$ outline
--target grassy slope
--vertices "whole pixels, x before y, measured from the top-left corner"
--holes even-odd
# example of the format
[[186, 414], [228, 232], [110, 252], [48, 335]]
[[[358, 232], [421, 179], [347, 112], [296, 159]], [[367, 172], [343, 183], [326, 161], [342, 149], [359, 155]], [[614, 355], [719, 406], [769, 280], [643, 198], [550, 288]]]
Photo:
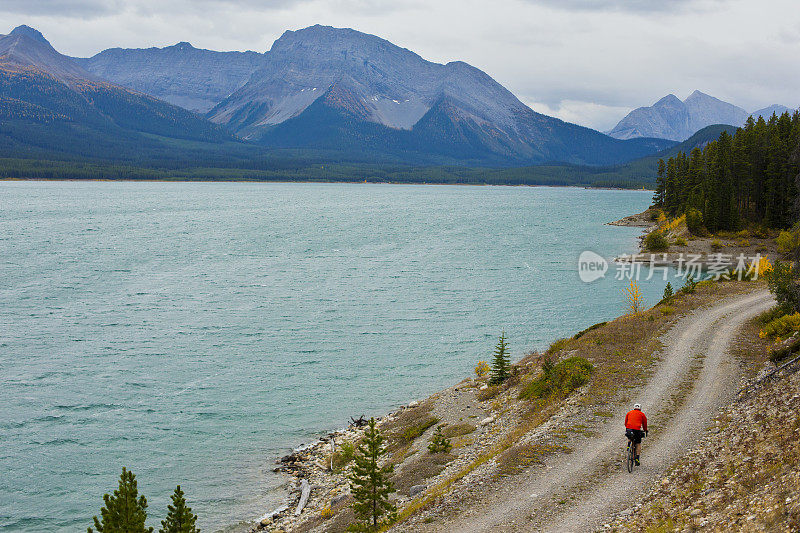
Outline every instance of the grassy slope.
[[[508, 422], [507, 427], [487, 441], [483, 437], [473, 440], [468, 434], [465, 441], [455, 440], [450, 465], [416, 471], [413, 478], [400, 482], [404, 487], [411, 484], [425, 484], [429, 487], [422, 495], [404, 502], [399, 513], [400, 522], [409, 521], [429, 521], [441, 515], [464, 512], [469, 504], [448, 495], [466, 490], [464, 478], [472, 472], [489, 470], [491, 483], [507, 483], [507, 479], [540, 462], [544, 456], [555, 453], [570, 453], [569, 448], [558, 443], [542, 444], [528, 439], [538, 427], [562, 407], [571, 395], [569, 390], [556, 391], [553, 395], [527, 400], [520, 398], [521, 393], [541, 376], [542, 354], [532, 353], [515, 365], [514, 377], [501, 387], [493, 387], [477, 392], [477, 399], [483, 409]], [[624, 316], [566, 339], [555, 342], [547, 353], [561, 360], [577, 355], [588, 359], [594, 367], [589, 381], [579, 396], [577, 403], [600, 421], [609, 416], [608, 405], [629, 394], [630, 389], [640, 386], [648, 377], [660, 347], [659, 338], [683, 315], [694, 309], [713, 303], [723, 297], [752, 290], [754, 284], [743, 282], [701, 283], [693, 294], [679, 294], [669, 301], [635, 316]], [[423, 448], [428, 437], [407, 430], [436, 423], [424, 424], [430, 417], [437, 394], [413, 411], [409, 411], [392, 423], [383, 427], [394, 461], [400, 469], [410, 447]], [[307, 522], [296, 530], [343, 531], [353, 517], [346, 502], [333, 507], [333, 519], [321, 520], [318, 514], [309, 515]], [[457, 387], [478, 390], [483, 380], [464, 382]], [[575, 426], [563, 431], [585, 431], [586, 427]], [[567, 435], [553, 432], [556, 439]]]
[[[701, 529], [712, 531], [764, 531], [787, 532], [800, 530], [800, 444], [797, 438], [800, 427], [800, 373], [785, 375], [756, 387], [726, 408], [717, 418], [713, 430], [701, 440], [698, 446], [672, 469], [642, 502], [642, 508], [631, 516], [617, 519], [613, 524], [612, 531], [642, 531], [652, 533]], [[760, 324], [755, 319], [740, 335], [737, 351], [739, 357], [758, 369], [765, 361], [772, 341], [758, 337]]]

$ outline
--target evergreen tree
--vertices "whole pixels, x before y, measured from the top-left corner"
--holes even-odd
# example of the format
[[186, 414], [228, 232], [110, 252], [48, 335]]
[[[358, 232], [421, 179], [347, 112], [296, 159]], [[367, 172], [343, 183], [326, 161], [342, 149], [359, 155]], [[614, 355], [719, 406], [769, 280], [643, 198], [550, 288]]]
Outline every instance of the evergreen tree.
[[663, 296], [663, 300], [668, 300], [674, 296], [674, 290], [670, 282], [668, 282], [664, 290]]
[[384, 439], [376, 427], [374, 416], [369, 421], [367, 429], [354, 457], [354, 465], [349, 476], [351, 492], [355, 500], [353, 507], [357, 519], [362, 521], [368, 530], [376, 530], [381, 522], [381, 518], [388, 514], [389, 521], [393, 520], [396, 513], [396, 509], [389, 499], [389, 494], [395, 491], [388, 475], [393, 471], [392, 465], [379, 466], [380, 459], [385, 454], [386, 450], [383, 444]]
[[507, 350], [508, 344], [506, 341], [505, 332], [503, 331], [495, 348], [494, 352], [490, 382], [493, 384], [499, 384], [503, 382], [509, 377], [510, 365], [510, 357]]
[[664, 205], [666, 190], [666, 167], [663, 159], [660, 159], [658, 163], [656, 189], [653, 198], [653, 205], [656, 207], [663, 207]]
[[200, 530], [196, 528], [197, 515], [193, 514], [191, 508], [187, 506], [182, 489], [179, 484], [171, 497], [173, 503], [168, 506], [168, 512], [165, 520], [161, 521], [162, 526], [158, 533], [199, 533]]
[[[147, 506], [146, 497], [138, 495], [137, 483], [134, 474], [123, 467], [119, 482], [118, 489], [114, 491], [113, 495], [104, 494], [104, 506], [101, 510], [101, 520], [96, 515], [93, 519], [95, 530], [99, 533], [152, 533], [154, 529], [145, 527]], [[87, 533], [93, 533], [91, 526]]]
[[682, 152], [667, 160], [659, 162], [659, 173], [654, 204], [674, 216], [696, 209], [701, 212], [706, 227], [712, 232], [738, 229], [743, 223], [778, 228], [790, 228], [800, 215], [800, 186], [798, 176], [800, 172], [800, 113], [772, 115], [767, 122], [761, 117], [756, 120], [750, 119], [732, 136], [723, 130], [718, 139], [701, 148], [694, 148], [688, 157]]

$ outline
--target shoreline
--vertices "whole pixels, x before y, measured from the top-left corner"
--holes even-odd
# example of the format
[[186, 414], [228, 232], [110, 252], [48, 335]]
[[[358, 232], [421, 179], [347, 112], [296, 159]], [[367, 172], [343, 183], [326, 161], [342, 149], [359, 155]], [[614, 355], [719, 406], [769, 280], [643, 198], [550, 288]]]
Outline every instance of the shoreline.
[[[434, 463], [437, 456], [426, 451], [435, 424], [452, 430], [458, 420], [471, 421], [465, 431], [454, 433], [452, 439], [454, 454], [449, 456], [447, 464], [423, 479], [411, 482], [395, 481], [396, 491], [392, 498], [400, 513], [400, 521], [392, 530], [423, 526], [431, 520], [463, 520], [468, 522], [475, 518], [472, 505], [473, 498], [494, 494], [507, 484], [504, 478], [531, 470], [546, 476], [550, 461], [565, 462], [581, 439], [591, 439], [618, 414], [616, 405], [630, 394], [630, 388], [646, 383], [649, 371], [659, 363], [663, 336], [670, 336], [676, 323], [716, 304], [722, 298], [735, 298], [761, 289], [753, 283], [727, 282], [707, 284], [696, 294], [679, 296], [667, 314], [657, 305], [636, 318], [627, 315], [596, 325], [567, 338], [566, 346], [557, 341], [544, 353], [532, 352], [513, 364], [511, 374], [520, 378], [500, 387], [489, 387], [485, 379], [469, 377], [420, 401], [413, 401], [377, 419], [390, 447], [389, 460], [394, 463], [401, 476], [415, 467], [415, 458]], [[329, 467], [331, 439], [354, 442], [364, 429], [351, 426], [343, 430], [332, 431], [275, 462], [291, 481], [285, 504], [262, 515], [249, 532], [338, 531], [352, 519], [351, 502], [345, 466], [337, 470]], [[539, 375], [544, 354], [550, 353], [559, 361], [580, 354], [590, 358], [602, 374], [553, 403], [531, 403], [517, 394], [529, 379]], [[635, 335], [639, 336], [649, 327], [651, 332], [641, 337], [635, 375], [622, 384], [613, 378], [614, 360], [597, 361], [594, 356], [574, 351], [578, 345], [588, 350], [613, 351], [609, 344], [615, 342], [627, 345], [626, 336], [633, 334], [632, 319], [637, 322]], [[431, 416], [436, 417], [405, 447], [393, 448], [392, 438], [409, 425], [400, 425], [405, 420], [419, 421]], [[301, 495], [302, 479], [311, 490], [311, 497], [302, 513], [296, 515], [296, 507]], [[458, 418], [445, 418], [446, 410], [455, 411]], [[561, 439], [572, 434], [568, 447]], [[561, 505], [557, 499], [543, 505]], [[464, 412], [471, 405], [474, 410]]]
[[[228, 183], [301, 184], [339, 184], [362, 185], [401, 185], [450, 186], [485, 187], [570, 188], [605, 191], [628, 191], [651, 192], [651, 190], [638, 187], [619, 187], [597, 186], [577, 184], [567, 185], [542, 184], [469, 182], [458, 182], [452, 183], [420, 181], [416, 182], [400, 181], [360, 181], [313, 179], [296, 180], [260, 179], [245, 178], [239, 179], [207, 179], [199, 178], [195, 179], [183, 178], [178, 179], [130, 178], [113, 179], [109, 178], [0, 178], [0, 182], [96, 182], [111, 183], [115, 182], [134, 183]], [[618, 225], [613, 223], [606, 223], [610, 225]]]
[[[284, 503], [258, 517], [248, 531], [254, 533], [265, 531], [290, 531], [309, 515], [297, 511], [297, 506], [301, 498], [301, 488], [302, 480], [311, 480], [311, 494], [323, 492], [331, 500], [328, 509], [348, 503], [349, 486], [345, 479], [332, 479], [338, 477], [325, 461], [334, 453], [337, 442], [355, 442], [365, 430], [352, 422], [345, 427], [327, 431], [315, 440], [301, 444], [291, 449], [290, 453], [274, 460], [272, 472], [283, 476], [285, 482], [288, 486]], [[468, 387], [482, 390], [486, 388], [485, 384], [473, 377], [467, 377], [461, 381], [434, 392], [422, 400], [411, 400], [408, 404], [404, 404], [375, 419], [379, 427], [395, 420], [406, 411], [415, 409], [453, 390], [457, 391]], [[611, 226], [645, 227], [649, 230], [652, 223], [644, 225], [639, 218], [646, 212], [630, 216], [617, 221], [604, 223]], [[531, 365], [526, 361], [532, 355], [541, 355], [536, 352], [532, 352], [513, 365]], [[481, 426], [489, 425], [495, 421], [492, 416], [485, 416], [480, 421]], [[309, 512], [314, 506], [309, 502], [303, 511]], [[640, 247], [644, 235], [637, 239]], [[417, 494], [410, 494], [409, 502]], [[631, 223], [624, 223], [634, 219]]]

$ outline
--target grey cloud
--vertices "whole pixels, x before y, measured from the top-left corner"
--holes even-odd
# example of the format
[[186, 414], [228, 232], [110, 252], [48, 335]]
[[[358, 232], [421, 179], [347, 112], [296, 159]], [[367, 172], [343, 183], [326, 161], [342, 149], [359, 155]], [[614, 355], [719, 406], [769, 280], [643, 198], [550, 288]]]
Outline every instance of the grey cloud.
[[[695, 0], [525, 0], [529, 3], [541, 5], [571, 11], [608, 11], [641, 13], [673, 11], [677, 9], [682, 10], [689, 8], [693, 9], [702, 8], [702, 3]], [[718, 3], [724, 0], [712, 0], [707, 3]]]
[[119, 0], [38, 0], [33, 2], [29, 0], [4, 0], [0, 5], [0, 12], [20, 15], [61, 17], [74, 18], [94, 18], [118, 12], [124, 4]]

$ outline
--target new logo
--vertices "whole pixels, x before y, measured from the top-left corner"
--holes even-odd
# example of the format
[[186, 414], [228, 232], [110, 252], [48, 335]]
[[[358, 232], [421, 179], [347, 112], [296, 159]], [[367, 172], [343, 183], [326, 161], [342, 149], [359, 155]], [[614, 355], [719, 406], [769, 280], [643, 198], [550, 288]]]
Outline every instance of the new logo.
[[594, 252], [590, 251], [585, 251], [580, 254], [578, 261], [578, 271], [581, 281], [588, 283], [592, 282], [605, 276], [608, 269], [608, 263], [605, 258]]

